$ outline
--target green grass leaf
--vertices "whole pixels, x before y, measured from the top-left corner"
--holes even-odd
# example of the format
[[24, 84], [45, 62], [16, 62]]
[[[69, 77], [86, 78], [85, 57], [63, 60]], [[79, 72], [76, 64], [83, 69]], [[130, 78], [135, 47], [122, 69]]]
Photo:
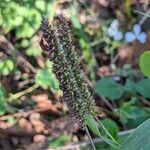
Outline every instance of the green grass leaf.
[[92, 115], [88, 115], [85, 120], [86, 125], [88, 126], [90, 130], [98, 136], [102, 138], [105, 142], [115, 148], [118, 148], [118, 146], [113, 140], [106, 137], [102, 136], [99, 130], [98, 124]]
[[86, 120], [85, 118], [86, 124], [88, 126], [92, 132], [99, 136], [101, 136], [101, 135], [96, 122], [93, 116], [92, 115], [88, 115], [90, 116], [87, 116]]
[[[108, 118], [104, 118], [106, 119], [101, 120], [101, 122], [112, 136], [116, 139], [118, 139], [118, 134], [119, 128], [117, 124], [115, 124], [117, 123], [112, 120]], [[106, 134], [102, 129], [102, 133], [101, 131], [102, 135], [104, 134], [105, 136]]]
[[3, 91], [1, 85], [0, 86], [0, 116], [4, 115], [6, 111], [6, 103], [4, 97]]
[[150, 129], [149, 131], [150, 125], [150, 119], [147, 120], [135, 129], [128, 137], [121, 147], [120, 150], [148, 150], [150, 146]]

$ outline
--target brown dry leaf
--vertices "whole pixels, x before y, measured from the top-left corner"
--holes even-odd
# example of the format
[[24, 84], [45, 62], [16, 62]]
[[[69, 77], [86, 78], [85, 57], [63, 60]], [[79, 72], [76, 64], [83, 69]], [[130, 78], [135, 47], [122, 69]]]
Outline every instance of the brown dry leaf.
[[45, 136], [41, 134], [38, 134], [33, 137], [33, 141], [36, 143], [44, 143], [46, 139], [46, 137]]
[[42, 101], [44, 102], [39, 102], [36, 107], [39, 108], [47, 108], [47, 107], [51, 108], [53, 106], [51, 101]]
[[18, 124], [20, 128], [23, 128], [29, 131], [33, 131], [33, 129], [32, 124], [27, 120], [28, 119], [22, 118], [18, 120]]
[[9, 136], [24, 137], [31, 137], [36, 134], [35, 133], [33, 130], [30, 130], [26, 129], [26, 130], [23, 128], [19, 127], [18, 123], [17, 123], [12, 126], [8, 128], [4, 129], [0, 128], [0, 134], [8, 135]]
[[99, 4], [103, 6], [103, 7], [107, 7], [109, 5], [109, 1], [107, 0], [98, 0]]
[[23, 137], [20, 139], [20, 143], [25, 145], [29, 145], [31, 143], [31, 139], [27, 137]]
[[107, 66], [101, 66], [103, 67], [99, 67], [98, 71], [98, 75], [101, 76], [107, 76], [111, 75], [111, 69]]
[[29, 131], [33, 131], [33, 128], [31, 123], [29, 121], [26, 125], [26, 129]]
[[40, 116], [41, 117], [39, 113], [34, 113], [30, 115], [29, 118], [30, 121], [35, 120], [40, 120]]
[[18, 120], [18, 123], [19, 127], [24, 128], [26, 127], [26, 124], [30, 121], [26, 120], [28, 119], [22, 118]]
[[43, 133], [44, 131], [44, 126], [37, 126], [34, 128], [36, 133]]
[[19, 143], [19, 138], [17, 137], [12, 137], [12, 141], [13, 145], [17, 146]]
[[129, 62], [131, 59], [133, 55], [133, 50], [131, 46], [123, 45], [119, 47], [118, 52], [119, 57], [121, 61], [124, 61]]
[[0, 122], [0, 128], [4, 129], [8, 128], [8, 123], [1, 121]]
[[35, 101], [37, 103], [36, 108], [40, 109], [49, 108], [49, 110], [53, 112], [55, 116], [56, 115], [61, 115], [60, 109], [61, 110], [63, 106], [60, 102], [59, 104], [59, 102], [55, 104], [52, 104], [52, 103], [51, 99], [50, 101], [47, 94], [38, 94], [40, 95], [36, 95], [32, 96], [33, 101]]
[[86, 12], [82, 12], [80, 16], [79, 15], [79, 19], [81, 23], [81, 24], [85, 24], [87, 21], [87, 19]]
[[40, 114], [38, 113], [34, 113], [32, 114], [31, 114], [29, 118], [32, 125], [33, 126], [36, 133], [40, 133], [44, 132], [45, 128], [45, 124], [40, 120]]
[[47, 102], [48, 98], [48, 95], [46, 94], [41, 94], [37, 95], [33, 95], [32, 98], [34, 101], [38, 103], [46, 100]]
[[31, 124], [35, 127], [40, 127], [44, 128], [45, 125], [42, 121], [38, 120], [31, 120]]
[[74, 123], [71, 119], [68, 118], [68, 116], [64, 117], [62, 117], [55, 120], [50, 123], [50, 128], [53, 132], [52, 133], [53, 136], [58, 136], [63, 134], [61, 133], [67, 132], [65, 133], [69, 133], [68, 134], [76, 132], [79, 128], [79, 125]]
[[52, 105], [52, 101], [50, 100], [49, 99], [47, 94], [38, 94], [40, 95], [36, 95], [32, 96], [33, 102], [34, 100], [37, 104], [37, 106], [35, 107], [40, 108], [44, 108], [47, 107], [45, 108], [50, 107], [51, 109]]
[[25, 149], [28, 150], [44, 150], [48, 149], [48, 142], [47, 138], [43, 135], [42, 134], [38, 134], [34, 136], [33, 139], [33, 143], [32, 143], [28, 145], [29, 146], [25, 145]]
[[137, 2], [137, 0], [130, 0], [131, 5], [135, 5]]
[[42, 118], [39, 113], [31, 113], [33, 114], [29, 115], [29, 120], [28, 120], [24, 118], [22, 118], [18, 120], [18, 124], [20, 128], [24, 128], [24, 129], [29, 131], [33, 131], [37, 133], [39, 133], [46, 134], [46, 135], [50, 133], [50, 130], [47, 130], [47, 128], [45, 122], [39, 119], [43, 119]]

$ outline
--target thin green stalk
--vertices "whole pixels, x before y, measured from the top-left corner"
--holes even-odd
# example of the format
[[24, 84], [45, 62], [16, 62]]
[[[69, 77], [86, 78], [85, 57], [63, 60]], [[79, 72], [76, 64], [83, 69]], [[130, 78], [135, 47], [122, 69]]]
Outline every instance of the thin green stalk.
[[102, 42], [105, 42], [105, 39], [103, 38], [99, 38], [101, 39], [98, 39], [90, 43], [90, 46], [93, 47], [97, 45]]
[[112, 62], [114, 58], [115, 49], [119, 46], [119, 45], [121, 45], [116, 42], [112, 42], [112, 45], [110, 49], [110, 55], [111, 65], [112, 63]]
[[125, 3], [127, 11], [128, 20], [132, 19], [131, 18], [131, 4], [130, 0], [125, 0]]
[[[146, 18], [150, 17], [150, 7], [139, 22], [140, 25], [144, 24], [144, 22], [148, 19]], [[147, 17], [147, 15], [148, 15], [148, 16]]]
[[10, 96], [10, 97], [6, 100], [10, 102], [17, 99], [26, 94], [30, 93], [39, 87], [37, 86], [39, 85], [35, 84], [33, 86], [29, 88], [24, 90], [24, 91], [19, 92]]
[[91, 16], [95, 17], [96, 15], [93, 10], [88, 8], [89, 7], [91, 6], [88, 6], [87, 2], [82, 2], [78, 1], [78, 3], [82, 4], [83, 6], [90, 15]]
[[140, 13], [138, 14], [143, 15], [147, 17], [150, 17], [150, 14], [149, 13], [141, 12], [137, 10], [134, 10], [135, 13]]
[[119, 145], [118, 142], [117, 144], [115, 140], [115, 143], [112, 139], [105, 137], [102, 135], [101, 134], [99, 130], [98, 122], [96, 118], [93, 116], [89, 115], [89, 117], [88, 115], [85, 121], [86, 125], [88, 126], [90, 130], [101, 138], [108, 144], [115, 148], [116, 149], [120, 148], [119, 147]]
[[85, 125], [85, 130], [91, 143], [92, 147], [93, 150], [96, 150], [96, 148], [92, 139], [89, 132], [87, 127]]

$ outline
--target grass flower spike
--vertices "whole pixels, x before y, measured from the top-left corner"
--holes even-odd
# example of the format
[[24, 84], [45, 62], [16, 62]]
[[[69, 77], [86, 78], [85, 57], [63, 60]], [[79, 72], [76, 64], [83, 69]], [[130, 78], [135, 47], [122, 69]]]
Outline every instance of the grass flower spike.
[[82, 72], [79, 65], [79, 59], [76, 52], [75, 48], [73, 45], [73, 40], [70, 28], [68, 22], [61, 16], [62, 17], [57, 17], [52, 25], [49, 25], [48, 19], [44, 18], [42, 19], [41, 28], [42, 34], [42, 38], [40, 43], [41, 47], [45, 53], [46, 53], [48, 58], [53, 62], [53, 70], [56, 75], [56, 76], [60, 83], [60, 87], [63, 92], [63, 97], [65, 102], [67, 103], [71, 117], [74, 121], [80, 123], [78, 124], [84, 125], [85, 119], [89, 114], [94, 115], [96, 114], [95, 108], [95, 104], [93, 100], [89, 91], [87, 83], [84, 80]]

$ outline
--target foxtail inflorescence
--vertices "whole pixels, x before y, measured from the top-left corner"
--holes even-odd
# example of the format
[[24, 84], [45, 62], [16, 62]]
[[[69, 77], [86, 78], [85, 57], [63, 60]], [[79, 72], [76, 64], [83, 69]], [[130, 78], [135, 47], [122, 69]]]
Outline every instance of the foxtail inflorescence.
[[53, 63], [53, 70], [56, 75], [56, 76], [60, 83], [60, 88], [63, 92], [63, 97], [65, 102], [66, 102], [69, 109], [70, 114], [74, 121], [80, 123], [78, 124], [84, 125], [85, 118], [90, 114], [91, 115], [95, 115], [96, 113], [96, 107], [90, 92], [89, 91], [88, 86], [83, 77], [83, 74], [81, 68], [80, 70], [80, 65], [78, 56], [74, 46], [73, 45], [73, 40], [69, 24], [68, 23], [65, 19], [64, 17], [60, 16], [55, 19], [54, 23], [50, 25], [47, 18], [43, 18], [41, 24], [42, 37], [40, 43], [40, 45], [43, 50], [47, 55], [47, 56]]

